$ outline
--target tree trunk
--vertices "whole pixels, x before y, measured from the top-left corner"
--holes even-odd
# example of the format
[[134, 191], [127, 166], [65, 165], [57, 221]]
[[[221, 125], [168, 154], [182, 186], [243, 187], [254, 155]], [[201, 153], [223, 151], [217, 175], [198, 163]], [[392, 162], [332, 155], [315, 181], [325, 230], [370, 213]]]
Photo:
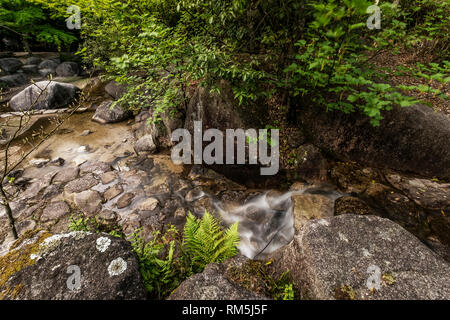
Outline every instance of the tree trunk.
[[15, 225], [15, 223], [10, 205], [5, 192], [2, 185], [1, 187], [0, 185], [0, 190], [1, 196], [3, 203], [2, 205], [5, 207], [5, 210], [8, 217], [10, 226], [14, 237], [14, 239], [18, 239], [17, 231]]

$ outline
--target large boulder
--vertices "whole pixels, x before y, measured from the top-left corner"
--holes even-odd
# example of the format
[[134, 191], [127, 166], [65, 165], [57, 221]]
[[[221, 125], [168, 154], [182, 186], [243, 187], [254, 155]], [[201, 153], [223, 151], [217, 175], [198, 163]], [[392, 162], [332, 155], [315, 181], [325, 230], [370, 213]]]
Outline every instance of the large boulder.
[[39, 57], [30, 57], [26, 59], [24, 64], [27, 65], [39, 65], [42, 61], [43, 60]]
[[49, 69], [55, 71], [58, 66], [58, 62], [55, 62], [57, 61], [50, 59], [48, 59], [43, 61], [38, 65], [38, 69]]
[[77, 76], [79, 73], [79, 68], [77, 63], [73, 62], [63, 62], [56, 68], [56, 72], [57, 76], [64, 77], [68, 77]]
[[156, 151], [157, 147], [155, 143], [151, 134], [149, 134], [144, 136], [138, 140], [137, 141], [134, 146], [134, 149], [137, 154], [143, 153], [144, 152], [153, 153]]
[[0, 59], [0, 69], [7, 73], [13, 73], [20, 69], [20, 68], [22, 65], [21, 61], [19, 59], [15, 58], [2, 58], [4, 59]]
[[66, 107], [76, 99], [80, 90], [75, 86], [71, 84], [55, 82], [53, 81], [40, 81], [28, 87], [13, 97], [10, 101], [10, 107], [15, 111], [22, 111], [46, 109], [56, 109]]
[[241, 267], [248, 259], [240, 255], [229, 260], [222, 264], [213, 263], [208, 265], [202, 273], [196, 274], [183, 282], [181, 284], [171, 295], [167, 300], [264, 300], [268, 298], [257, 293], [248, 290], [244, 287], [232, 280], [233, 277], [230, 277], [229, 272], [231, 268]]
[[102, 124], [113, 123], [122, 121], [128, 119], [132, 114], [130, 111], [122, 109], [118, 104], [111, 108], [113, 101], [105, 101], [97, 108], [92, 120], [98, 122]]
[[381, 299], [450, 299], [450, 276], [448, 272], [449, 265], [415, 237], [400, 226], [389, 220], [374, 216], [347, 215], [308, 221], [281, 254], [280, 269], [289, 269], [296, 285], [300, 289], [303, 298], [318, 299], [360, 299], [364, 300]]
[[105, 234], [81, 232], [75, 232], [52, 235], [46, 232], [39, 232], [31, 238], [17, 241], [7, 255], [0, 258], [0, 297], [4, 299], [58, 300], [145, 299], [146, 293], [136, 257], [129, 243], [122, 239]]
[[29, 82], [25, 75], [20, 73], [15, 73], [17, 74], [7, 75], [0, 77], [0, 88], [4, 87], [8, 88], [9, 87], [15, 87], [23, 85]]
[[327, 112], [316, 106], [304, 106], [301, 112], [301, 118], [302, 124], [314, 144], [320, 148], [329, 152], [344, 161], [355, 161], [375, 167], [388, 168], [430, 176], [450, 178], [450, 119], [442, 114], [434, 112], [431, 108], [421, 105], [415, 105], [410, 107], [398, 108], [382, 113], [383, 119], [378, 127], [373, 127], [368, 117], [358, 113], [347, 114], [338, 111]]

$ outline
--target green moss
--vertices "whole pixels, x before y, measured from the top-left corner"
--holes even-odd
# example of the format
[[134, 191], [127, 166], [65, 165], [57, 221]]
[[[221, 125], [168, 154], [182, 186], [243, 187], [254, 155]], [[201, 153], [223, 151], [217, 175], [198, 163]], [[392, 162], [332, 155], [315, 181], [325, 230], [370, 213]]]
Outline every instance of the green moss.
[[340, 288], [336, 288], [335, 291], [335, 298], [338, 300], [355, 300], [356, 298], [356, 293], [353, 288], [349, 285], [344, 285], [343, 283]]
[[388, 285], [393, 285], [396, 281], [393, 275], [389, 273], [386, 273], [382, 275], [382, 279], [385, 284]]
[[[43, 231], [45, 232], [40, 233], [38, 239], [29, 244], [24, 245], [21, 249], [17, 249], [25, 240], [30, 239], [36, 235], [36, 232], [32, 232], [25, 235], [14, 243], [12, 249], [4, 256], [0, 258], [0, 289], [2, 289], [2, 294], [5, 290], [9, 291], [7, 288], [3, 288], [8, 279], [16, 273], [22, 270], [23, 268], [34, 265], [36, 261], [30, 257], [33, 254], [37, 254], [40, 249], [40, 244], [47, 238], [51, 236], [50, 232]], [[10, 293], [18, 292], [17, 287]]]

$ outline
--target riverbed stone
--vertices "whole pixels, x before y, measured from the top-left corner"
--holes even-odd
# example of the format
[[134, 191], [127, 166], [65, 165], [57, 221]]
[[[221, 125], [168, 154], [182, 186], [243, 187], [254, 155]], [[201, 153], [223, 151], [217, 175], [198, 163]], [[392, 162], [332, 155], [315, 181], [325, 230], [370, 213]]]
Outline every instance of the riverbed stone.
[[80, 170], [81, 174], [88, 173], [92, 173], [96, 175], [100, 175], [104, 173], [112, 170], [111, 165], [102, 161], [88, 161], [80, 166]]
[[126, 193], [120, 197], [117, 201], [117, 208], [120, 209], [124, 208], [130, 205], [132, 201], [135, 196], [135, 194], [131, 192], [127, 193]]
[[80, 91], [77, 87], [71, 84], [52, 81], [40, 81], [29, 86], [13, 97], [10, 101], [10, 107], [15, 111], [42, 110], [40, 109], [54, 109], [63, 108], [75, 101]]
[[144, 201], [140, 203], [139, 208], [140, 210], [145, 211], [152, 211], [156, 209], [159, 204], [159, 200], [153, 197], [151, 197], [144, 200]]
[[73, 62], [64, 62], [60, 64], [59, 64], [55, 71], [56, 71], [56, 74], [60, 77], [70, 77], [77, 76], [79, 73], [79, 68], [77, 63]]
[[98, 106], [92, 119], [94, 121], [103, 124], [119, 122], [130, 118], [131, 114], [128, 110], [123, 110], [118, 104], [111, 108], [113, 101], [104, 101]]
[[38, 68], [41, 69], [48, 69], [53, 71], [54, 73], [57, 67], [58, 67], [58, 63], [55, 61], [51, 59], [45, 59], [47, 60], [43, 60], [40, 64], [39, 62]]
[[28, 83], [28, 79], [24, 75], [20, 73], [15, 73], [17, 74], [1, 76], [0, 79], [0, 88], [3, 87], [15, 87], [23, 85]]
[[100, 177], [103, 184], [107, 184], [111, 183], [117, 179], [118, 177], [117, 173], [114, 171], [110, 171], [103, 173]]
[[82, 192], [78, 193], [74, 196], [74, 202], [76, 206], [82, 210], [85, 214], [89, 215], [93, 215], [100, 211], [102, 207], [102, 200], [100, 195], [97, 191], [91, 190], [87, 190]]
[[68, 167], [60, 170], [56, 175], [53, 181], [56, 183], [66, 183], [73, 180], [77, 178], [79, 173], [79, 168], [77, 167]]
[[53, 220], [57, 220], [62, 217], [70, 213], [70, 208], [65, 201], [58, 201], [57, 202], [53, 202], [47, 205], [44, 209], [42, 214], [40, 218], [40, 221], [45, 222]]
[[117, 185], [112, 186], [105, 191], [104, 195], [103, 195], [106, 201], [108, 201], [116, 197], [123, 192], [123, 187], [119, 184], [115, 184]]
[[72, 193], [76, 193], [81, 192], [87, 190], [91, 188], [99, 183], [94, 177], [93, 174], [89, 173], [80, 178], [74, 180], [70, 182], [65, 186], [65, 190], [68, 192]]
[[330, 199], [324, 196], [320, 195], [306, 194], [300, 195], [294, 195], [291, 197], [293, 202], [293, 208], [294, 226], [297, 231], [301, 229], [309, 220], [316, 219], [320, 219], [330, 217], [332, 217], [334, 213], [334, 202]]
[[20, 69], [20, 68], [22, 65], [21, 61], [19, 59], [15, 58], [3, 58], [1, 59], [0, 60], [0, 69], [8, 73], [13, 73]]
[[156, 151], [157, 147], [152, 136], [153, 135], [148, 134], [139, 139], [135, 144], [134, 147], [136, 154], [145, 153], [143, 152], [149, 153], [153, 153]]

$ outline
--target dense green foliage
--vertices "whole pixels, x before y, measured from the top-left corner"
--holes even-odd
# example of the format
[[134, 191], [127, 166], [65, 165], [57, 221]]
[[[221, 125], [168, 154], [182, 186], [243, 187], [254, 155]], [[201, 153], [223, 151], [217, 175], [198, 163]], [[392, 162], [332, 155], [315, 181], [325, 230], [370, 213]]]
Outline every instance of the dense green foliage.
[[64, 30], [65, 26], [64, 20], [55, 18], [51, 19], [49, 13], [43, 7], [38, 4], [34, 4], [31, 0], [0, 0], [0, 26], [1, 34], [8, 35], [13, 38], [20, 39], [24, 46], [23, 50], [30, 51], [30, 45], [34, 43], [42, 43], [50, 48], [60, 50], [67, 47], [72, 43], [77, 40], [76, 36], [68, 30]]
[[[422, 86], [393, 86], [381, 76], [381, 70], [372, 64], [372, 59], [384, 50], [398, 51], [402, 48], [421, 47], [434, 53], [439, 59], [432, 64], [396, 72], [448, 83], [449, 16], [450, 12], [449, 0], [404, 0], [397, 4], [383, 1], [380, 5], [382, 12], [381, 29], [368, 30], [366, 21], [370, 14], [365, 11], [374, 3], [364, 0], [296, 0], [280, 1], [234, 0], [230, 1], [212, 0], [102, 0], [94, 1], [80, 0], [69, 3], [78, 5], [82, 11], [82, 30], [83, 44], [80, 51], [86, 62], [107, 70], [109, 75], [121, 83], [128, 84], [129, 91], [119, 102], [134, 110], [151, 106], [155, 109], [154, 117], [157, 121], [161, 115], [171, 112], [186, 103], [186, 89], [193, 85], [207, 86], [212, 90], [219, 90], [217, 85], [220, 80], [230, 81], [236, 99], [245, 107], [253, 101], [261, 102], [276, 95], [284, 106], [290, 107], [311, 102], [328, 110], [337, 109], [345, 112], [362, 111], [372, 119], [373, 124], [378, 124], [383, 110], [390, 110], [394, 105], [407, 106], [417, 101], [403, 94], [405, 90], [427, 91], [445, 98], [440, 90]], [[67, 2], [62, 0], [29, 0], [52, 12], [52, 17], [66, 16]]]

